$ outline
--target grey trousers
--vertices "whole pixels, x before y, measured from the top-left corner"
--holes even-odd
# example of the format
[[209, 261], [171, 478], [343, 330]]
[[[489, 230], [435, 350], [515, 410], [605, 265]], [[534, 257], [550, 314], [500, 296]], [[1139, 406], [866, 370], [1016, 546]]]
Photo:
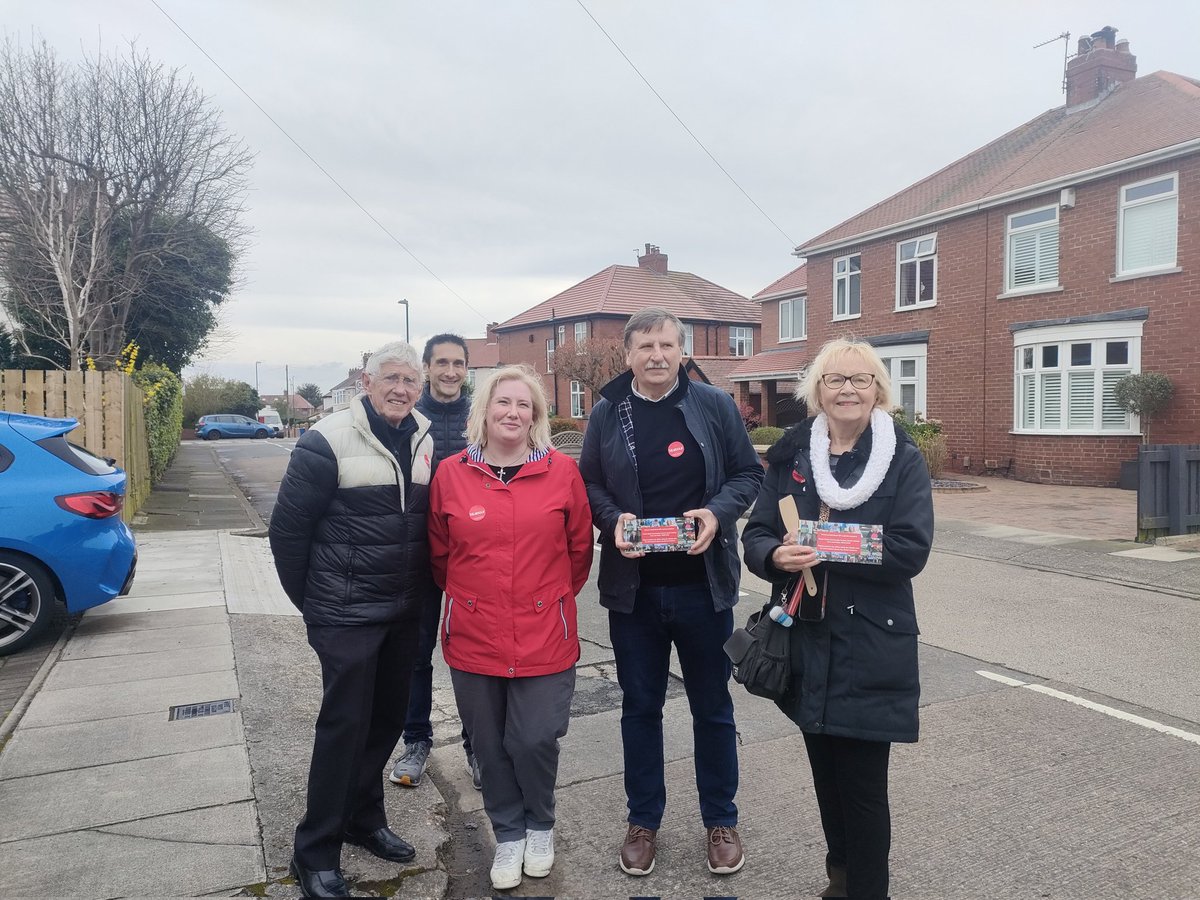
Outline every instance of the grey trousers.
[[559, 757], [559, 738], [567, 733], [571, 700], [575, 685], [575, 670], [573, 666], [562, 672], [543, 676], [508, 678], [471, 673], [451, 668], [451, 677], [460, 717], [469, 736], [481, 771], [483, 800], [497, 843], [525, 839], [527, 829], [548, 830], [555, 824], [555, 789]]

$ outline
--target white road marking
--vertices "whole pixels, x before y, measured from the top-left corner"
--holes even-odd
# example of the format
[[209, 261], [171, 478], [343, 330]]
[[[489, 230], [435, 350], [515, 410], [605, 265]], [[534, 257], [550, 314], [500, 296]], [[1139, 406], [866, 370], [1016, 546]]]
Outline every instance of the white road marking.
[[1021, 687], [1101, 713], [1117, 719], [1131, 723], [1196, 744], [1200, 744], [1200, 734], [1193, 733], [1108, 706], [1063, 692], [1043, 685], [1027, 683], [995, 673], [977, 670], [977, 675], [1014, 687]]

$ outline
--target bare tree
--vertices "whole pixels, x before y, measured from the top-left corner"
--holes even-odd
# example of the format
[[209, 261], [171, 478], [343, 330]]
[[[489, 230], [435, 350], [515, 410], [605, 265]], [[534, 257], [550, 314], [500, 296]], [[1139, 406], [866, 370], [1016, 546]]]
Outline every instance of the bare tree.
[[552, 362], [554, 374], [567, 379], [578, 381], [595, 395], [614, 377], [627, 369], [625, 348], [621, 339], [588, 337], [580, 341], [567, 342], [555, 349]]
[[28, 353], [24, 332], [66, 348], [72, 366], [79, 367], [88, 354], [101, 364], [114, 360], [124, 345], [129, 308], [144, 285], [150, 263], [191, 251], [190, 238], [201, 228], [238, 250], [245, 236], [242, 201], [252, 154], [224, 128], [219, 113], [182, 70], [163, 67], [133, 47], [123, 56], [98, 56], [65, 66], [44, 41], [27, 48], [9, 39], [0, 49], [0, 213], [0, 273], [6, 288], [0, 301], [20, 328], [17, 336]]

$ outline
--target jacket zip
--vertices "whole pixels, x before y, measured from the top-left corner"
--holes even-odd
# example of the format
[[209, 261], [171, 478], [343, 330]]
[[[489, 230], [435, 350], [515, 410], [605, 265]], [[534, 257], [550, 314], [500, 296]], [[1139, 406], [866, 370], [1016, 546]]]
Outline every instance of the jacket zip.
[[558, 601], [559, 607], [560, 618], [563, 624], [564, 640], [569, 640], [569, 630], [566, 618], [565, 617], [565, 599], [561, 596]]
[[447, 602], [444, 629], [444, 640], [449, 641], [451, 634], [450, 630], [451, 620], [454, 602], [454, 598], [447, 594]]

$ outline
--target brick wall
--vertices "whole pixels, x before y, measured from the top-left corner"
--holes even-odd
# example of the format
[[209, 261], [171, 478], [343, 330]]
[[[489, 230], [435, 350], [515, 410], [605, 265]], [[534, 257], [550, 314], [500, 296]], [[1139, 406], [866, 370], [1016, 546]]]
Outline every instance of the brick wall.
[[[1154, 165], [1076, 187], [1076, 206], [1060, 210], [1060, 291], [1003, 298], [1006, 216], [1058, 202], [1059, 191], [926, 228], [808, 259], [809, 307], [809, 343], [814, 353], [825, 340], [844, 335], [867, 337], [928, 329], [927, 414], [943, 421], [952, 455], [950, 467], [961, 471], [964, 458], [970, 457], [972, 471], [979, 472], [984, 460], [1013, 459], [1017, 477], [1047, 484], [1115, 485], [1121, 461], [1135, 458], [1138, 436], [1037, 436], [1012, 434], [1014, 380], [1011, 323], [1086, 315], [1148, 306], [1141, 347], [1142, 371], [1156, 371], [1171, 377], [1176, 394], [1166, 420], [1153, 425], [1152, 438], [1156, 443], [1200, 443], [1200, 368], [1195, 365], [1195, 348], [1200, 340], [1200, 155], [1181, 161]], [[1182, 271], [1111, 282], [1116, 266], [1119, 187], [1170, 172], [1179, 172], [1178, 265]], [[896, 244], [934, 230], [938, 233], [937, 306], [895, 312]], [[832, 322], [833, 259], [856, 252], [862, 255], [862, 316], [855, 320]], [[764, 334], [778, 324], [764, 308]]]

